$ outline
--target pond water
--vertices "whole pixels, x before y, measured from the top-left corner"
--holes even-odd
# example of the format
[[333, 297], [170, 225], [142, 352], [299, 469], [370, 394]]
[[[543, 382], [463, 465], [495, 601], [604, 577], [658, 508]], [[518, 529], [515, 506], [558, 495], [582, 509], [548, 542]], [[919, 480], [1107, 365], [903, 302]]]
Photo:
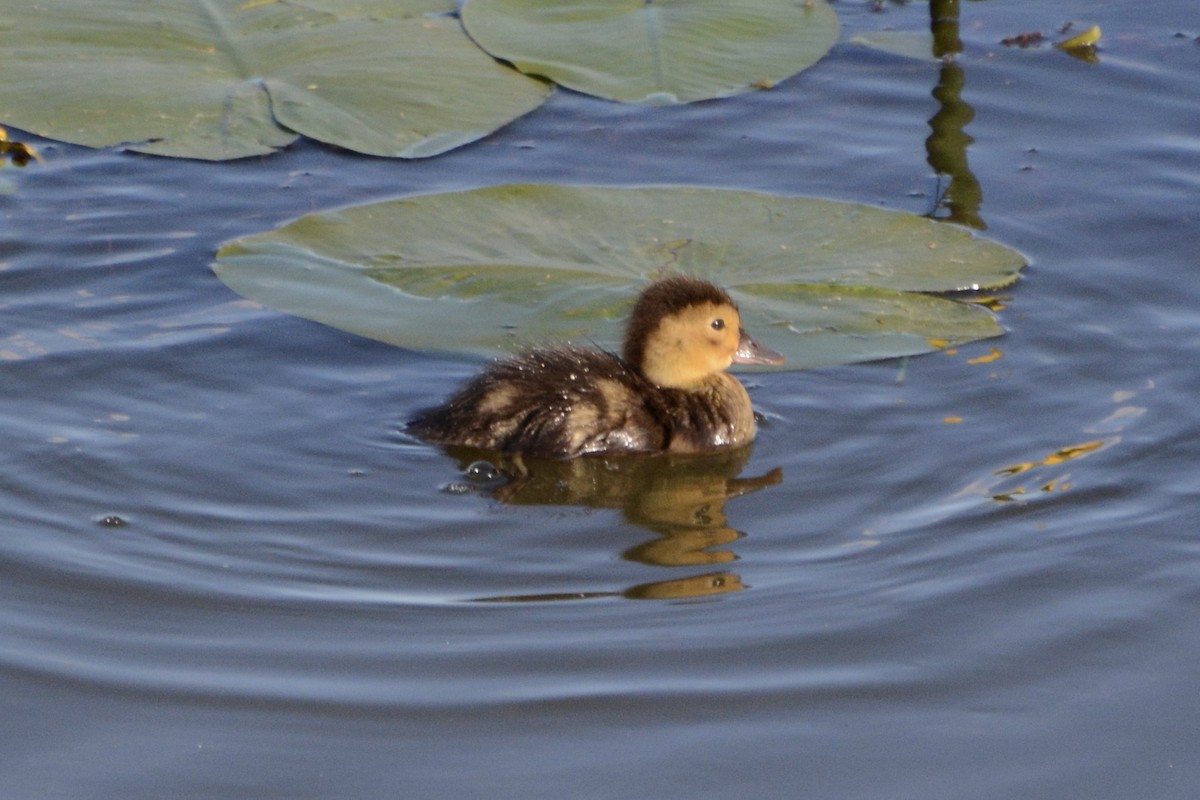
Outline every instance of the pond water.
[[[476, 145], [430, 161], [393, 163], [303, 143], [273, 158], [210, 165], [72, 148], [9, 131], [41, 148], [47, 164], [2, 171], [0, 266], [0, 478], [7, 520], [0, 538], [0, 766], [8, 797], [165, 798], [829, 797], [834, 798], [1192, 798], [1200, 781], [1200, 541], [1196, 519], [1200, 479], [1200, 312], [1200, 21], [1193, 0], [1154, 3], [963, 3], [963, 53], [954, 66], [911, 60], [849, 43], [863, 32], [927, 25], [926, 6], [839, 2], [844, 42], [815, 68], [769, 92], [677, 109], [623, 107], [559, 91], [546, 107]], [[559, 495], [498, 501], [450, 455], [408, 439], [397, 428], [411, 412], [446, 395], [480, 364], [398, 349], [259, 307], [232, 294], [209, 270], [218, 244], [313, 211], [401, 195], [515, 182], [706, 185], [828, 197], [946, 216], [932, 162], [953, 175], [954, 213], [1031, 258], [1025, 278], [1001, 299], [1006, 337], [912, 360], [747, 377], [764, 425], [752, 452], [701, 467], [626, 465], [559, 476]], [[1096, 64], [1050, 48], [1005, 48], [999, 39], [1033, 29], [1054, 34], [1065, 20], [1104, 28]]]

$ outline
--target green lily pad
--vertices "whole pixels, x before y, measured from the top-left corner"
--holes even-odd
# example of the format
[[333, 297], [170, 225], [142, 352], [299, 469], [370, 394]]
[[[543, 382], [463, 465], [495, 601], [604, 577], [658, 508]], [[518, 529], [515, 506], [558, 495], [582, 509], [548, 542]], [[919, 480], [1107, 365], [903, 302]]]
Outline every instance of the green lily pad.
[[451, 0], [307, 0], [298, 3], [281, 0], [41, 0], [27, 9], [10, 12], [0, 30], [0, 112], [8, 124], [48, 137], [92, 147], [122, 146], [141, 152], [201, 159], [222, 160], [269, 153], [294, 141], [298, 134], [367, 154], [413, 158], [434, 155], [477, 139], [542, 104], [551, 87], [498, 64], [473, 44], [454, 17], [425, 15], [454, 10]]
[[787, 369], [915, 354], [1003, 333], [991, 312], [980, 307], [926, 293], [999, 288], [1016, 280], [1025, 261], [1021, 254], [956, 227], [917, 216], [856, 204], [724, 190], [671, 188], [625, 189], [544, 185], [513, 185], [395, 200], [307, 216], [276, 230], [226, 243], [217, 254], [216, 274], [235, 291], [265, 305], [355, 333], [410, 348], [486, 353], [570, 340], [615, 348], [632, 301], [648, 279], [674, 270], [699, 275], [725, 286], [740, 304], [747, 329], [788, 358]]
[[488, 52], [527, 73], [543, 76], [571, 89], [609, 99], [635, 103], [672, 104], [729, 96], [768, 87], [816, 63], [838, 41], [838, 17], [824, 0], [611, 0], [600, 4], [592, 0], [471, 0], [462, 11], [463, 23], [471, 37]]

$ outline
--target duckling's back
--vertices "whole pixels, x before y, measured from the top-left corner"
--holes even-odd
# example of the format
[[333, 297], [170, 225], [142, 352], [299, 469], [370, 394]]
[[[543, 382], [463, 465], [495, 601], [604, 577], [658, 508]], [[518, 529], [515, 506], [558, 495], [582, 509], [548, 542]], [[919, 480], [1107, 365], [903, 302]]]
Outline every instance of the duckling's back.
[[408, 432], [432, 442], [563, 458], [601, 452], [658, 452], [667, 446], [670, 434], [658, 409], [654, 408], [655, 387], [612, 353], [571, 347], [537, 350], [493, 366], [467, 385], [444, 406], [428, 410], [408, 425]]

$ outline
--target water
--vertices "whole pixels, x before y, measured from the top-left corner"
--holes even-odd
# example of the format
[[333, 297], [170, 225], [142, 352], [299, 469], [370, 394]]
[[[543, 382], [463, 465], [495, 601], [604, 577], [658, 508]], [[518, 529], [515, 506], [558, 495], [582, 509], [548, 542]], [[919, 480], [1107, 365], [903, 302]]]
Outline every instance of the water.
[[[1197, 780], [1200, 545], [1195, 533], [1200, 278], [1195, 253], [1200, 213], [1200, 24], [1190, 3], [1173, 0], [1145, 15], [1105, 4], [964, 3], [961, 99], [971, 110], [967, 156], [988, 235], [1027, 254], [1033, 264], [1003, 302], [1007, 337], [924, 358], [747, 379], [766, 423], [748, 458], [693, 470], [615, 467], [616, 476], [559, 475], [575, 494], [552, 505], [491, 500], [458, 460], [397, 433], [407, 414], [447, 394], [479, 365], [392, 348], [251, 305], [229, 292], [207, 268], [219, 243], [311, 211], [399, 195], [519, 181], [695, 184], [825, 196], [927, 213], [940, 187], [925, 158], [941, 68], [843, 44], [817, 68], [769, 93], [680, 109], [630, 109], [560, 92], [546, 108], [474, 147], [431, 161], [394, 164], [304, 144], [276, 157], [217, 166], [94, 152], [37, 141], [49, 164], [4, 172], [0, 353], [0, 484], [8, 520], [0, 537], [0, 764], [9, 797], [256, 798], [729, 796], [1192, 798]], [[1007, 50], [998, 39], [1073, 19], [1105, 29], [1098, 65], [1049, 49]], [[839, 3], [845, 39], [886, 25], [920, 27], [925, 7]], [[731, 474], [755, 480], [741, 495], [724, 484]]]

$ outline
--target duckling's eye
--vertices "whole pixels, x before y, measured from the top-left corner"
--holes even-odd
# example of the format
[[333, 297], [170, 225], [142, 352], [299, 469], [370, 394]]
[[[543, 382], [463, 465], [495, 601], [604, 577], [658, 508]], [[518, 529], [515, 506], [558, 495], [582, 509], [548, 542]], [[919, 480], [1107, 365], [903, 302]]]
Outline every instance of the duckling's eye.
[[725, 322], [722, 318], [717, 318], [712, 321], [710, 325], [712, 329], [716, 331], [722, 331], [725, 327]]

